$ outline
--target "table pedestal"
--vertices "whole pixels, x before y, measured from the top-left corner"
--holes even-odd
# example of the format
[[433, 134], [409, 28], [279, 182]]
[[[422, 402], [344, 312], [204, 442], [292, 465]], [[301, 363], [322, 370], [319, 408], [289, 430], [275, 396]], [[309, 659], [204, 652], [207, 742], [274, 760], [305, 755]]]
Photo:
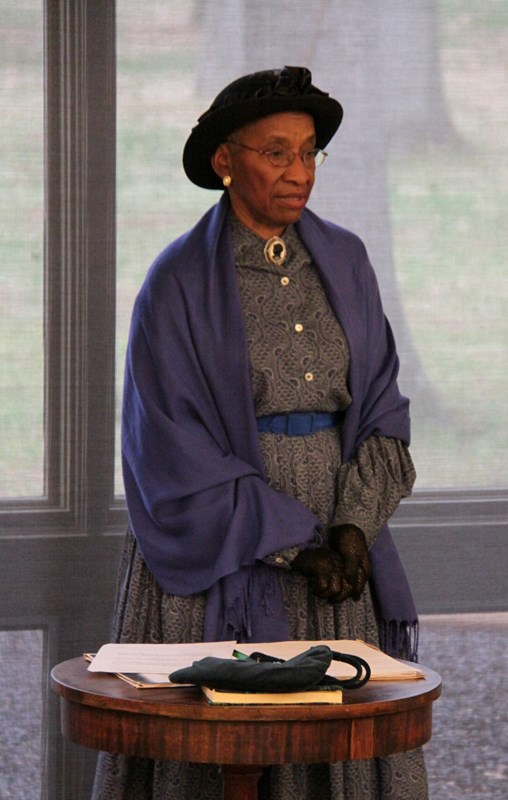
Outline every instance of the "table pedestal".
[[220, 769], [223, 782], [223, 800], [256, 800], [257, 796], [257, 786], [262, 773], [262, 768], [257, 766], [223, 765]]

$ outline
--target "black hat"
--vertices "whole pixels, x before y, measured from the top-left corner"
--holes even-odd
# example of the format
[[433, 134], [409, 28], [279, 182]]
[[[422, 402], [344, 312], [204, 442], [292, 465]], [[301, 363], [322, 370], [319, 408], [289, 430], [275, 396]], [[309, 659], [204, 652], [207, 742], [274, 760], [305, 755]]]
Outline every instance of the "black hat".
[[216, 149], [232, 132], [245, 125], [268, 115], [288, 111], [303, 111], [309, 113], [314, 119], [316, 134], [316, 147], [324, 148], [336, 132], [342, 120], [343, 110], [340, 103], [313, 85], [311, 72], [307, 68], [285, 66], [284, 68], [262, 71], [243, 76], [226, 86], [215, 99], [209, 109], [199, 117], [198, 123], [192, 130], [183, 150], [183, 167], [189, 179], [198, 186], [211, 189], [223, 189], [222, 182], [211, 166], [211, 158]]

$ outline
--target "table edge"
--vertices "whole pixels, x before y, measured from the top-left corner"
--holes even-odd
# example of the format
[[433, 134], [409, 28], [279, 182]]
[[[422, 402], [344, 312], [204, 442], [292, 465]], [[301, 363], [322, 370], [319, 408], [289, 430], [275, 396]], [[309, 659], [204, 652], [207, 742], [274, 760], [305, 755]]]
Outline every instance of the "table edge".
[[[208, 703], [196, 687], [162, 689], [134, 689], [113, 675], [88, 672], [86, 662], [78, 657], [55, 665], [51, 670], [50, 683], [53, 692], [66, 700], [93, 707], [136, 714], [147, 714], [182, 719], [189, 718], [189, 709], [192, 709], [192, 717], [207, 720], [241, 720], [266, 718], [267, 721], [297, 719], [311, 712], [314, 719], [329, 719], [339, 717], [361, 717], [388, 714], [433, 703], [441, 694], [441, 677], [432, 669], [419, 665], [425, 674], [425, 678], [408, 681], [376, 682], [376, 689], [392, 687], [423, 690], [400, 697], [359, 700], [372, 692], [373, 683], [359, 690], [346, 692], [346, 701], [340, 704], [328, 705], [309, 704], [301, 705], [213, 705]], [[65, 680], [61, 673], [69, 667], [79, 670], [80, 682]], [[110, 694], [105, 690], [100, 693], [100, 683], [111, 685], [111, 680], [120, 697]]]

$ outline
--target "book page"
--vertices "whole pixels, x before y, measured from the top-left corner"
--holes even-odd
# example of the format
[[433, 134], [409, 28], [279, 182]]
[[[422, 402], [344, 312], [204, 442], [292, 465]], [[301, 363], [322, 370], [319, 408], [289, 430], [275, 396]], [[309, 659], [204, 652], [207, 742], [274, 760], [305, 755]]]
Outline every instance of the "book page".
[[118, 644], [110, 643], [102, 646], [87, 669], [93, 672], [124, 673], [142, 673], [150, 675], [157, 675], [160, 681], [167, 681], [169, 674], [178, 669], [193, 665], [193, 661], [210, 656], [221, 658], [232, 658], [236, 641], [224, 642], [191, 643], [173, 644]]
[[[359, 640], [322, 640], [310, 641], [301, 641], [275, 642], [252, 644], [238, 644], [235, 649], [242, 653], [249, 654], [258, 651], [286, 660], [295, 656], [312, 646], [325, 645], [335, 652], [358, 656], [364, 659], [369, 665], [371, 669], [371, 680], [397, 680], [421, 678], [425, 675], [416, 665], [409, 665], [387, 655], [377, 648]], [[326, 674], [341, 679], [353, 677], [356, 673], [355, 669], [350, 665], [333, 660]]]

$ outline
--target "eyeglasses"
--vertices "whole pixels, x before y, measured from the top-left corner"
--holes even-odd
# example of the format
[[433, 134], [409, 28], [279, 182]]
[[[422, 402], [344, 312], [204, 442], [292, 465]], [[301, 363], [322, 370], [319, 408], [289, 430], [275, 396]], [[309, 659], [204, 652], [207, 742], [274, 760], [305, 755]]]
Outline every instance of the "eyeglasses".
[[[290, 150], [280, 147], [275, 147], [269, 150], [263, 150], [251, 147], [242, 143], [229, 140], [225, 140], [229, 143], [252, 151], [265, 156], [272, 165], [276, 167], [288, 167], [293, 163], [297, 154]], [[318, 167], [323, 164], [328, 154], [320, 148], [314, 148], [298, 154], [307, 168], [313, 168]]]

